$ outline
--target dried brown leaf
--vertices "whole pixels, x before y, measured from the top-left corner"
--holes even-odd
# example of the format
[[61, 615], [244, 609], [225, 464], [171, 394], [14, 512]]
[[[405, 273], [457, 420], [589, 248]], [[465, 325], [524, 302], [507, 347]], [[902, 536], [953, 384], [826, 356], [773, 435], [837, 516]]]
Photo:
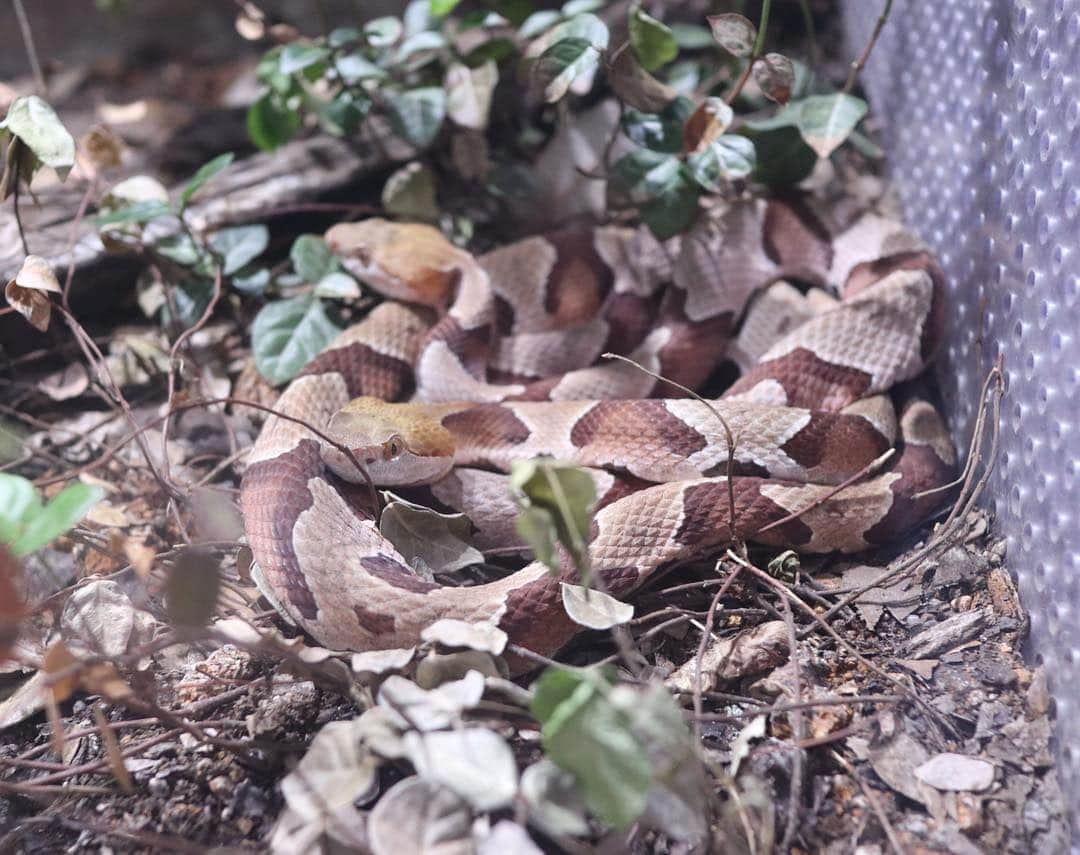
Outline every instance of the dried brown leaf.
[[608, 71], [608, 79], [612, 88], [621, 100], [628, 105], [646, 113], [658, 113], [679, 95], [674, 89], [659, 81], [640, 65], [631, 50], [627, 49], [617, 53]]
[[77, 397], [87, 389], [89, 384], [89, 377], [85, 366], [80, 362], [72, 362], [64, 368], [45, 377], [38, 383], [38, 389], [54, 401], [62, 401]]
[[67, 699], [78, 689], [80, 680], [77, 666], [80, 660], [70, 652], [63, 641], [56, 641], [46, 649], [42, 670], [49, 676], [60, 675], [49, 681], [51, 691], [50, 696], [57, 702], [61, 702]]
[[709, 97], [704, 99], [687, 121], [684, 127], [683, 153], [697, 153], [705, 150], [728, 129], [734, 117], [732, 109], [721, 98]]
[[715, 40], [728, 52], [738, 57], [748, 57], [752, 52], [754, 43], [757, 37], [757, 30], [753, 23], [744, 16], [736, 13], [727, 13], [718, 15], [706, 16]]
[[790, 101], [795, 80], [794, 67], [790, 59], [780, 53], [767, 53], [753, 66], [753, 78], [765, 96], [776, 103], [785, 104]]
[[182, 552], [169, 570], [166, 585], [166, 609], [169, 619], [175, 626], [190, 627], [204, 627], [214, 612], [220, 585], [220, 568], [217, 560], [207, 552], [192, 547]]
[[80, 141], [79, 150], [84, 153], [96, 170], [104, 170], [121, 166], [124, 152], [126, 147], [122, 139], [108, 127], [103, 125], [96, 125], [87, 132]]
[[149, 578], [156, 555], [155, 551], [144, 542], [128, 536], [124, 541], [123, 551], [139, 579], [145, 580]]
[[267, 22], [265, 14], [253, 3], [244, 1], [235, 20], [235, 28], [238, 34], [247, 41], [259, 41], [265, 37], [267, 30]]
[[51, 302], [46, 293], [61, 293], [62, 290], [56, 277], [48, 263], [40, 256], [28, 255], [14, 279], [8, 282], [5, 288], [5, 298], [10, 305], [26, 318], [29, 323], [42, 332], [47, 331], [51, 317]]

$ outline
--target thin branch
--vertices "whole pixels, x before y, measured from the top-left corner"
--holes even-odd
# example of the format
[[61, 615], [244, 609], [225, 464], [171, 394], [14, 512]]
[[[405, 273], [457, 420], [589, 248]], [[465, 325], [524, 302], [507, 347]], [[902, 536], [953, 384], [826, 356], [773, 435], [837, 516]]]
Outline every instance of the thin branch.
[[[19, 209], [19, 186], [21, 182], [20, 176], [16, 175], [13, 185], [12, 203], [13, 212], [24, 255], [29, 257], [30, 253]], [[21, 143], [13, 140], [8, 145], [21, 145]]]
[[832, 755], [835, 760], [842, 765], [858, 786], [880, 824], [896, 854], [897, 855], [905, 855], [905, 850], [887, 816], [872, 792], [849, 762], [839, 752], [833, 751]]
[[693, 704], [695, 719], [695, 734], [699, 741], [702, 737], [701, 726], [703, 708], [701, 674], [704, 655], [709, 643], [719, 602], [739, 575], [742, 568], [738, 564], [730, 574], [712, 599], [695, 656], [693, 688]]
[[[806, 739], [806, 727], [802, 709], [795, 707], [789, 713], [794, 741], [792, 749], [794, 753], [785, 830], [779, 849], [782, 853], [790, 850], [796, 833], [802, 794], [805, 759], [804, 750], [799, 746]], [[798, 641], [791, 606], [787, 598], [782, 598], [783, 615], [788, 637], [789, 655], [792, 668], [792, 684], [796, 705], [802, 701], [802, 683], [798, 655]]]
[[883, 10], [876, 22], [870, 38], [860, 57], [851, 64], [849, 74], [842, 91], [845, 95], [851, 92], [859, 75], [867, 62], [889, 17], [894, 0], [886, 0]]
[[36, 49], [30, 24], [23, 5], [22, 0], [12, 0], [14, 11], [17, 18], [22, 39], [37, 87], [42, 97], [48, 97], [47, 83], [43, 73]]

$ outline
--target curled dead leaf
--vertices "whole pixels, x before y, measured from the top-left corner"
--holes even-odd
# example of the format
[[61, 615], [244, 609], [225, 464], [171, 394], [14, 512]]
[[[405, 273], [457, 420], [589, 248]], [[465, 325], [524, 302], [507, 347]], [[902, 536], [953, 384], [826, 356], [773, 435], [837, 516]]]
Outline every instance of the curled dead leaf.
[[764, 95], [771, 100], [782, 105], [790, 101], [795, 81], [795, 75], [794, 66], [790, 59], [780, 53], [766, 53], [752, 68], [754, 79]]
[[63, 641], [56, 641], [46, 649], [42, 670], [50, 678], [49, 683], [52, 698], [57, 702], [62, 702], [71, 696], [79, 687], [78, 658], [68, 650]]
[[55, 401], [62, 401], [77, 397], [87, 389], [89, 384], [89, 377], [85, 366], [80, 362], [72, 362], [62, 369], [47, 376], [40, 381], [37, 388], [51, 399]]
[[28, 255], [24, 261], [22, 266], [14, 279], [8, 282], [5, 288], [5, 298], [10, 305], [26, 318], [29, 323], [42, 332], [47, 331], [51, 317], [51, 303], [47, 293], [62, 293], [59, 282], [45, 259], [34, 255]]
[[79, 149], [88, 158], [94, 169], [101, 170], [119, 167], [126, 147], [123, 141], [118, 135], [105, 125], [96, 125], [85, 134], [80, 142]]
[[704, 99], [685, 124], [683, 153], [697, 153], [705, 150], [727, 130], [734, 117], [733, 109], [720, 98], [710, 97]]
[[[700, 664], [700, 684], [703, 691], [710, 691], [718, 684], [767, 671], [784, 661], [788, 654], [788, 642], [786, 626], [783, 621], [770, 621], [740, 632], [734, 636], [717, 640], [706, 649]], [[665, 683], [671, 690], [691, 694], [698, 679], [697, 659], [696, 655], [669, 676]]]
[[674, 89], [658, 80], [641, 66], [635, 57], [632, 50], [626, 49], [617, 53], [608, 70], [608, 78], [612, 88], [622, 101], [630, 106], [647, 113], [659, 113], [679, 94]]
[[137, 540], [131, 537], [126, 537], [123, 544], [123, 551], [125, 556], [131, 564], [137, 576], [143, 580], [149, 578], [156, 555], [155, 551], [143, 541]]
[[236, 17], [234, 26], [238, 34], [247, 41], [259, 41], [265, 37], [267, 30], [267, 20], [265, 14], [253, 2], [243, 2]]

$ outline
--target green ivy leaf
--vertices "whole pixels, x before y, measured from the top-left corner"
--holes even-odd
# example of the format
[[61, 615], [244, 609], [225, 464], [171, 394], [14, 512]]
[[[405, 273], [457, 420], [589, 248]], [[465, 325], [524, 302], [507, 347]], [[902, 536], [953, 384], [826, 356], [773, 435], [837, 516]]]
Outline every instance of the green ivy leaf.
[[570, 37], [556, 42], [546, 49], [532, 67], [532, 76], [538, 87], [542, 89], [546, 101], [553, 102], [560, 100], [567, 92], [576, 78], [592, 71], [599, 65], [600, 53], [586, 38]]
[[334, 68], [344, 83], [351, 85], [366, 79], [383, 79], [388, 75], [385, 70], [358, 53], [352, 53], [335, 59]]
[[265, 151], [271, 151], [286, 143], [297, 133], [301, 126], [301, 118], [298, 112], [285, 106], [272, 93], [267, 93], [253, 103], [247, 112], [247, 127], [249, 135], [258, 148]]
[[430, 0], [430, 4], [431, 14], [436, 17], [444, 17], [450, 14], [459, 4], [462, 0]]
[[145, 223], [163, 216], [175, 216], [176, 212], [170, 204], [156, 201], [147, 201], [97, 215], [91, 221], [99, 228], [113, 225], [135, 223]]
[[300, 42], [294, 42], [284, 47], [279, 58], [279, 72], [284, 75], [291, 75], [322, 62], [330, 56], [330, 52], [326, 47]]
[[518, 532], [535, 550], [538, 558], [554, 570], [558, 569], [557, 557], [554, 551], [554, 541], [560, 543], [571, 555], [584, 583], [588, 582], [589, 568], [587, 551], [592, 515], [596, 502], [595, 486], [591, 477], [580, 467], [539, 459], [514, 462], [510, 476], [511, 493], [522, 512], [518, 518]]
[[610, 36], [607, 25], [597, 16], [587, 12], [597, 6], [582, 7], [581, 11], [566, 12], [570, 4], [563, 8], [563, 13], [568, 19], [558, 25], [551, 34], [552, 43], [569, 38], [580, 38], [586, 40], [598, 51], [604, 50], [608, 47]]
[[446, 114], [446, 92], [440, 87], [422, 87], [415, 89], [398, 92], [387, 91], [383, 95], [388, 109], [391, 122], [396, 132], [407, 141], [418, 148], [425, 148], [433, 142], [441, 127]]
[[401, 19], [391, 16], [383, 16], [370, 21], [363, 27], [363, 34], [368, 43], [375, 47], [384, 47], [394, 44], [401, 36], [404, 29]]
[[647, 113], [631, 108], [625, 109], [622, 123], [624, 133], [636, 144], [656, 152], [676, 154], [682, 150], [684, 125], [695, 110], [694, 102], [689, 98], [680, 96], [672, 101], [658, 113]]
[[371, 107], [371, 101], [362, 95], [346, 90], [327, 102], [319, 102], [315, 110], [321, 127], [328, 132], [338, 136], [350, 136], [356, 133]]
[[[407, 38], [399, 47], [394, 56], [394, 62], [401, 63], [421, 52], [438, 50], [446, 46], [447, 42], [445, 37], [441, 33], [432, 31], [423, 31]], [[421, 59], [420, 64], [424, 64], [430, 57]]]
[[396, 170], [387, 180], [382, 191], [381, 198], [383, 206], [388, 213], [403, 219], [435, 222], [439, 217], [434, 173], [419, 161], [413, 161]]
[[449, 573], [483, 562], [485, 557], [468, 542], [474, 528], [468, 517], [460, 513], [443, 514], [385, 491], [383, 495], [387, 502], [379, 519], [379, 530], [411, 565], [422, 572], [425, 568], [435, 573]]
[[682, 50], [699, 50], [711, 47], [716, 43], [709, 29], [698, 25], [682, 23], [672, 23], [670, 28], [677, 45]]
[[699, 211], [698, 202], [701, 194], [698, 186], [688, 175], [686, 169], [681, 169], [673, 180], [653, 201], [642, 206], [640, 212], [642, 220], [659, 240], [666, 240], [687, 230], [694, 223]]
[[647, 149], [639, 149], [622, 156], [613, 166], [608, 190], [616, 207], [643, 204], [652, 201], [676, 184], [682, 167], [677, 157], [668, 154]]
[[305, 283], [316, 283], [325, 276], [339, 269], [339, 262], [332, 251], [320, 235], [306, 234], [296, 238], [290, 250], [290, 259], [295, 270]]
[[184, 190], [181, 197], [181, 207], [185, 208], [196, 193], [207, 183], [226, 169], [234, 160], [235, 156], [234, 152], [226, 152], [216, 157], [198, 169]]
[[732, 135], [723, 135], [708, 146], [704, 151], [690, 155], [687, 159], [687, 167], [696, 182], [704, 189], [711, 192], [720, 192], [723, 182], [746, 177], [752, 173], [756, 165], [756, 154], [753, 142], [744, 136]]
[[232, 285], [235, 290], [251, 296], [260, 296], [265, 292], [270, 283], [271, 276], [268, 269], [260, 267], [255, 269], [246, 269], [238, 271], [232, 278]]
[[[15, 525], [16, 533], [8, 542], [13, 556], [23, 557], [47, 545], [74, 527], [104, 495], [103, 488], [76, 482], [65, 488], [43, 507], [37, 496], [27, 504], [25, 500], [25, 490], [13, 489], [22, 511]], [[10, 520], [5, 513], [5, 532], [11, 532]], [[16, 477], [4, 475], [5, 479]]]
[[604, 0], [570, 0], [561, 7], [561, 13], [564, 17], [571, 18], [575, 16], [594, 11], [604, 6]]
[[335, 50], [355, 44], [360, 40], [361, 35], [359, 29], [352, 27], [338, 27], [331, 31], [327, 37], [327, 44], [331, 49]]
[[0, 543], [10, 544], [19, 534], [25, 521], [40, 512], [42, 505], [40, 497], [30, 481], [22, 477], [0, 472]]
[[213, 296], [214, 282], [203, 278], [188, 278], [176, 286], [171, 293], [171, 307], [168, 301], [163, 306], [162, 321], [167, 324], [177, 323], [186, 328], [193, 326], [201, 317]]
[[562, 15], [556, 10], [541, 10], [533, 13], [522, 23], [518, 33], [519, 37], [526, 40], [530, 40], [544, 33], [562, 19]]
[[534, 689], [534, 700], [530, 710], [543, 723], [542, 736], [545, 752], [550, 760], [573, 775], [590, 810], [607, 823], [618, 829], [626, 828], [634, 822], [645, 809], [653, 775], [652, 765], [644, 747], [630, 728], [629, 717], [607, 699], [609, 689], [598, 677], [575, 674], [561, 669], [548, 669]]
[[260, 310], [252, 325], [252, 345], [256, 366], [265, 379], [276, 385], [290, 380], [328, 344], [340, 331], [326, 316], [322, 303], [310, 294], [269, 303]]
[[822, 158], [827, 157], [843, 143], [867, 113], [867, 103], [849, 94], [837, 93], [830, 95], [812, 95], [791, 105], [793, 122], [808, 145]]
[[208, 240], [209, 247], [222, 258], [222, 273], [227, 276], [234, 274], [265, 251], [269, 243], [269, 229], [263, 223], [222, 229], [211, 235]]
[[759, 128], [752, 123], [747, 123], [740, 128], [739, 133], [748, 137], [754, 144], [757, 161], [753, 179], [772, 188], [781, 188], [793, 186], [809, 175], [817, 161], [817, 155], [805, 142], [797, 128], [789, 126]]
[[636, 3], [629, 12], [629, 32], [632, 48], [643, 66], [649, 71], [655, 71], [675, 59], [678, 54], [678, 45], [670, 28], [643, 11]]
[[[51, 106], [37, 95], [18, 97], [12, 102], [0, 127], [19, 139], [31, 151], [38, 162], [54, 169], [61, 180], [65, 180], [75, 162], [75, 141]], [[28, 183], [31, 176], [25, 174], [24, 178]]]

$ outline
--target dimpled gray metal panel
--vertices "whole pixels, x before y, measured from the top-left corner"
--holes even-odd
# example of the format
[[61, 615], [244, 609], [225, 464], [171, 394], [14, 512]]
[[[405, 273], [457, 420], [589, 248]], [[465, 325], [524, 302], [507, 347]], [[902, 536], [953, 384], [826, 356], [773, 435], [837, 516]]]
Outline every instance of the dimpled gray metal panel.
[[[999, 352], [1004, 356], [1008, 380], [999, 468], [992, 486], [992, 504], [1008, 544], [1008, 565], [1018, 576], [1022, 599], [1030, 611], [1033, 653], [1045, 664], [1056, 703], [1059, 768], [1072, 805], [1074, 839], [1080, 841], [1080, 575], [1080, 151], [1080, 0], [941, 0], [933, 4], [898, 0], [863, 77], [876, 115], [883, 123], [891, 175], [912, 224], [934, 248], [950, 279], [950, 317], [941, 375], [944, 399], [960, 444], [968, 442], [982, 379]], [[884, 1], [843, 0], [850, 54], [862, 52]]]

